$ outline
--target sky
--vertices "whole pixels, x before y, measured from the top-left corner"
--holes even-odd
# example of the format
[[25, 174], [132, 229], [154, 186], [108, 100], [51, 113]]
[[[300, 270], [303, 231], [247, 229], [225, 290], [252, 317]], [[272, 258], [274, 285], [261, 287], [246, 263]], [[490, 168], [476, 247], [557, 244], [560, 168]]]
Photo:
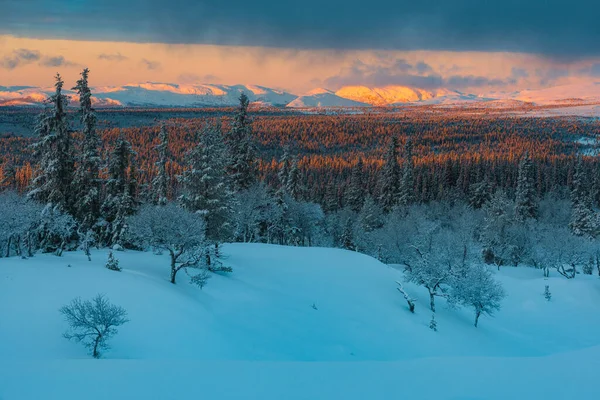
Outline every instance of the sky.
[[446, 88], [479, 94], [500, 91], [510, 91], [600, 80], [600, 2], [585, 0], [495, 0], [432, 0], [408, 1], [304, 0], [300, 2], [265, 0], [244, 1], [168, 0], [0, 0], [0, 86], [51, 86], [55, 72], [60, 72], [68, 83], [75, 80], [82, 68], [89, 67], [92, 86], [112, 86], [144, 82], [246, 84], [256, 84], [300, 94], [320, 86], [334, 90], [347, 85], [383, 86], [399, 85], [430, 89]]

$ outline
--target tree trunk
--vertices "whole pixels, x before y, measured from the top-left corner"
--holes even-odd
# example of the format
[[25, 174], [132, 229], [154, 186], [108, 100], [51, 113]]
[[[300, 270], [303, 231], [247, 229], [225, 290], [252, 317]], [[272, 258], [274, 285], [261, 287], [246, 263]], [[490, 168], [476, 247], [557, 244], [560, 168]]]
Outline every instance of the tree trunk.
[[174, 284], [176, 283], [175, 278], [176, 280], [176, 274], [177, 272], [175, 255], [173, 251], [171, 250], [169, 250], [171, 261], [171, 270], [170, 281], [173, 285]]
[[429, 293], [430, 297], [430, 307], [432, 312], [435, 312], [435, 297], [434, 293], [430, 291]]
[[6, 253], [5, 257], [10, 257], [10, 251], [12, 240], [12, 235], [10, 235], [8, 239], [6, 251]]
[[101, 336], [102, 335], [98, 334], [95, 339], [94, 343], [93, 352], [93, 357], [95, 358], [99, 358], [98, 347], [101, 337]]
[[478, 320], [481, 314], [481, 311], [477, 310], [476, 311], [475, 316], [475, 320], [474, 325], [477, 329], [478, 326]]

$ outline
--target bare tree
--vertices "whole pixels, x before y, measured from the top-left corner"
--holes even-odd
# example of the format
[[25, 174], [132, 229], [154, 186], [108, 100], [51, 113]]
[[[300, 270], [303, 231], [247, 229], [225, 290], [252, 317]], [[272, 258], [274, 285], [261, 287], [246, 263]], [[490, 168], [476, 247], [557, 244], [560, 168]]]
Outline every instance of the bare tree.
[[473, 307], [475, 314], [474, 326], [477, 327], [479, 318], [482, 314], [491, 315], [500, 308], [501, 302], [505, 295], [504, 289], [494, 278], [492, 272], [485, 267], [480, 265], [472, 265], [467, 269], [465, 274], [454, 281], [449, 299], [450, 303], [457, 303], [466, 306]]
[[100, 349], [108, 349], [108, 340], [117, 333], [116, 327], [128, 322], [127, 313], [122, 307], [111, 304], [103, 294], [98, 294], [94, 299], [82, 301], [79, 297], [72, 300], [70, 304], [62, 307], [59, 311], [63, 314], [70, 327], [69, 329], [63, 336], [67, 339], [82, 343], [86, 348], [90, 349], [94, 358], [100, 358]]
[[[176, 274], [181, 270], [190, 268], [203, 269], [208, 268], [207, 258], [209, 257], [208, 246], [205, 236], [204, 222], [202, 216], [188, 211], [171, 203], [162, 206], [146, 205], [142, 206], [136, 215], [132, 216], [127, 220], [129, 237], [131, 241], [143, 248], [151, 248], [165, 250], [170, 254], [170, 282], [176, 284]], [[193, 278], [191, 282], [197, 282]]]

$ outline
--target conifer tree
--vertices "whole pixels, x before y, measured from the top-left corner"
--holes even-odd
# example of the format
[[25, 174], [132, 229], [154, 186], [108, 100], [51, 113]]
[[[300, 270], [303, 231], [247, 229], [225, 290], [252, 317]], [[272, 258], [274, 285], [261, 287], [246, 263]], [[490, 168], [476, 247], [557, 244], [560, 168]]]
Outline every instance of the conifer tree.
[[39, 120], [36, 129], [39, 139], [34, 146], [35, 154], [40, 160], [40, 173], [32, 182], [31, 189], [28, 194], [29, 197], [63, 212], [73, 213], [73, 194], [71, 186], [73, 180], [74, 166], [72, 140], [68, 125], [66, 109], [68, 101], [66, 96], [62, 94], [64, 82], [59, 74], [56, 74], [55, 93], [47, 100], [47, 106]]
[[168, 200], [168, 179], [166, 167], [168, 160], [168, 134], [164, 124], [162, 125], [159, 137], [160, 142], [156, 147], [158, 154], [158, 160], [155, 164], [157, 168], [157, 174], [152, 183], [153, 190], [155, 199], [154, 200], [155, 204], [160, 205], [165, 205]]
[[206, 126], [198, 137], [197, 144], [186, 156], [187, 168], [180, 177], [183, 192], [179, 200], [187, 210], [202, 215], [205, 223], [205, 232], [207, 239], [217, 244], [231, 238], [233, 231], [233, 195], [228, 177], [223, 171], [226, 164], [226, 149], [219, 124], [212, 126]]
[[135, 170], [133, 158], [135, 154], [129, 142], [120, 136], [117, 141], [113, 150], [110, 155], [108, 165], [108, 179], [106, 185], [106, 197], [102, 207], [102, 215], [106, 223], [104, 227], [103, 237], [105, 244], [109, 245], [120, 244], [121, 239], [125, 225], [125, 219], [135, 211]]
[[398, 203], [400, 168], [398, 163], [397, 142], [396, 137], [392, 137], [391, 141], [385, 156], [384, 164], [381, 171], [379, 184], [380, 192], [379, 201], [385, 212], [389, 212]]
[[584, 236], [595, 237], [598, 232], [598, 228], [597, 217], [594, 211], [590, 194], [587, 185], [588, 179], [581, 157], [578, 158], [573, 179], [573, 187], [571, 193], [571, 202], [572, 206], [569, 226], [574, 234], [578, 236]]
[[89, 70], [86, 67], [81, 74], [81, 77], [74, 88], [78, 95], [80, 105], [79, 110], [83, 133], [83, 139], [73, 184], [75, 192], [75, 210], [76, 216], [80, 224], [80, 231], [84, 233], [92, 229], [98, 220], [100, 213], [100, 192], [101, 188], [100, 169], [101, 159], [99, 155], [100, 140], [96, 130], [97, 119], [93, 107], [92, 109], [91, 92], [88, 83]]
[[536, 198], [533, 165], [532, 161], [528, 154], [526, 153], [519, 163], [518, 174], [518, 179], [516, 193], [515, 216], [518, 221], [524, 221], [533, 218], [537, 218], [538, 214], [538, 206]]
[[234, 119], [231, 130], [227, 138], [227, 143], [229, 150], [229, 161], [228, 169], [235, 189], [240, 190], [247, 189], [255, 182], [257, 174], [257, 169], [255, 157], [255, 148], [252, 136], [252, 132], [251, 121], [248, 115], [249, 98], [242, 92], [239, 99], [240, 105]]
[[291, 165], [290, 160], [289, 149], [286, 145], [283, 154], [279, 161], [280, 166], [278, 173], [279, 187], [277, 191], [277, 197], [283, 197], [284, 193], [287, 193], [288, 187], [288, 181], [290, 174]]
[[301, 179], [300, 172], [298, 164], [298, 160], [296, 156], [294, 156], [291, 161], [289, 173], [288, 178], [286, 184], [287, 192], [293, 199], [297, 200], [300, 198], [301, 190]]
[[361, 157], [358, 161], [354, 166], [351, 173], [350, 180], [348, 188], [346, 192], [345, 200], [347, 206], [351, 209], [356, 212], [360, 211], [364, 203], [365, 198], [364, 181], [363, 162]]
[[414, 187], [414, 172], [413, 149], [412, 141], [408, 139], [405, 145], [404, 152], [404, 160], [402, 168], [402, 172], [399, 190], [399, 204], [403, 206], [407, 206], [413, 203], [414, 199], [413, 189]]

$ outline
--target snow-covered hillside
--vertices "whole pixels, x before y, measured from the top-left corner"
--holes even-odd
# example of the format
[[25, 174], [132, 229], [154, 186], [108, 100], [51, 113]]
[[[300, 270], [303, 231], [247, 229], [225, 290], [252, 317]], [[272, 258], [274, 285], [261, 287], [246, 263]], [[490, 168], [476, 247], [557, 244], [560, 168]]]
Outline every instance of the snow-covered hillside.
[[[259, 244], [230, 244], [225, 246], [226, 261], [235, 271], [229, 276], [214, 275], [203, 291], [191, 285], [183, 273], [175, 286], [168, 282], [168, 257], [136, 252], [116, 252], [124, 271], [116, 272], [105, 269], [107, 251], [95, 251], [89, 263], [83, 253], [66, 253], [63, 258], [42, 254], [28, 260], [0, 258], [0, 399], [72, 399], [85, 392], [85, 399], [118, 398], [177, 399], [197, 397], [222, 398], [302, 399], [307, 398], [386, 399], [402, 395], [410, 398], [547, 399], [593, 399], [599, 392], [593, 380], [600, 366], [600, 279], [582, 275], [571, 281], [558, 276], [544, 279], [539, 269], [505, 268], [497, 274], [508, 295], [496, 317], [482, 317], [479, 328], [474, 328], [472, 310], [448, 308], [441, 300], [437, 311], [438, 333], [429, 329], [430, 314], [426, 290], [406, 283], [405, 287], [417, 300], [416, 314], [410, 313], [394, 282], [403, 278], [401, 272], [370, 257], [338, 249], [285, 247]], [[60, 337], [67, 327], [57, 309], [75, 297], [89, 298], [104, 292], [111, 301], [127, 309], [131, 321], [120, 328], [103, 360], [91, 360], [83, 347]], [[549, 302], [543, 297], [544, 286], [549, 284], [553, 297]], [[17, 377], [28, 376], [27, 384]]]
[[[285, 105], [296, 98], [296, 96], [285, 92], [260, 86], [244, 85], [184, 85], [161, 83], [143, 83], [112, 87], [97, 87], [92, 89], [95, 104], [105, 106], [144, 106], [167, 107], [218, 106], [229, 106], [238, 104], [240, 93], [245, 93], [249, 98], [251, 102], [258, 102], [273, 105]], [[0, 105], [40, 105], [46, 97], [54, 92], [54, 88], [16, 87], [0, 87]], [[76, 101], [77, 97], [74, 92], [65, 89], [64, 93], [71, 97], [71, 101]]]
[[360, 107], [369, 106], [369, 104], [341, 97], [336, 94], [332, 91], [320, 88], [319, 89], [315, 89], [297, 98], [288, 104], [287, 107], [295, 108], [316, 107]]

